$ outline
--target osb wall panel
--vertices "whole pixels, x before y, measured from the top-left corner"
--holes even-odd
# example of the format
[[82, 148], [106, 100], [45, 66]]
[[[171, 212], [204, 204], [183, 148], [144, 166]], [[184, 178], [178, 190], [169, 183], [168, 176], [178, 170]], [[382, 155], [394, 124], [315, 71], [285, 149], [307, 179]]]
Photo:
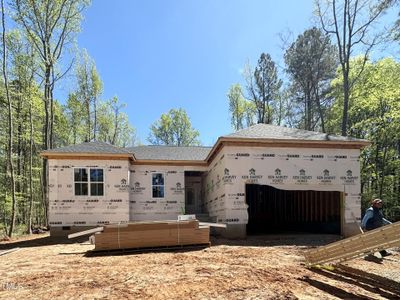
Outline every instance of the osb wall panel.
[[[130, 186], [130, 191], [129, 195], [130, 199], [130, 206], [129, 208], [130, 220], [134, 221], [149, 220], [176, 220], [178, 215], [184, 213], [185, 201], [185, 192], [184, 167], [180, 166], [147, 166], [135, 165], [131, 167]], [[152, 174], [161, 172], [164, 176], [164, 198], [153, 198], [152, 191]]]
[[[118, 160], [113, 161], [97, 160], [65, 160], [49, 159], [49, 222], [51, 226], [68, 226], [72, 225], [81, 226], [87, 226], [111, 223], [125, 222], [129, 222], [129, 162]], [[75, 196], [74, 191], [74, 168], [102, 168], [104, 176], [104, 196]]]
[[203, 188], [205, 189], [205, 205], [210, 216], [213, 221], [220, 222], [227, 222], [225, 215], [227, 210], [226, 203], [226, 195], [223, 180], [225, 164], [224, 159], [225, 155], [223, 149], [213, 160], [210, 164], [206, 178]]
[[[295, 190], [341, 191], [345, 193], [345, 209], [344, 214], [345, 222], [350, 223], [355, 219], [360, 220], [360, 208], [361, 204], [360, 189], [360, 173], [359, 150], [349, 149], [265, 148], [237, 147], [229, 146], [224, 148], [219, 157], [212, 163], [210, 172], [206, 182], [213, 187], [207, 197], [208, 201], [218, 202], [217, 207], [223, 207], [224, 213], [218, 211], [218, 221], [225, 222], [229, 224], [247, 224], [248, 220], [247, 206], [245, 202], [245, 183], [270, 185], [280, 189]], [[214, 208], [214, 203], [211, 207], [211, 213]]]

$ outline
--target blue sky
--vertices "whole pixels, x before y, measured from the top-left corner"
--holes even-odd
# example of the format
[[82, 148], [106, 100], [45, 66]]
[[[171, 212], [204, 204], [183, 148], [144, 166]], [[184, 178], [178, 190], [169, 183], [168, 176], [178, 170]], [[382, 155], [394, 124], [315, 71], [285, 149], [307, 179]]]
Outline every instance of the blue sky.
[[[296, 35], [311, 25], [313, 2], [292, 0], [278, 1], [223, 1], [219, 0], [181, 1], [97, 1], [84, 11], [84, 18], [78, 38], [78, 46], [86, 49], [95, 62], [104, 84], [104, 91], [102, 98], [106, 99], [116, 95], [127, 105], [125, 110], [129, 117], [130, 122], [136, 129], [139, 140], [146, 145], [150, 125], [171, 108], [184, 108], [190, 117], [193, 127], [199, 130], [202, 145], [212, 145], [219, 136], [232, 132], [226, 94], [231, 84], [243, 81], [241, 70], [248, 59], [254, 65], [262, 52], [269, 52], [278, 63], [282, 63], [282, 53], [278, 33], [290, 28]], [[64, 99], [73, 86], [66, 81], [59, 84], [59, 97]]]
[[[262, 51], [270, 53], [283, 74], [283, 56], [282, 43], [279, 34], [291, 31], [295, 37], [313, 24], [313, 0], [283, 0], [277, 1], [255, 0], [194, 0], [104, 1], [94, 0], [91, 6], [84, 11], [84, 18], [78, 38], [78, 48], [85, 48], [96, 63], [97, 69], [104, 83], [103, 100], [117, 95], [120, 101], [127, 104], [125, 111], [128, 115], [131, 124], [136, 128], [139, 141], [144, 144], [148, 144], [149, 126], [172, 108], [185, 108], [193, 125], [200, 133], [200, 139], [203, 145], [212, 145], [219, 136], [232, 132], [228, 107], [227, 93], [230, 86], [235, 83], [243, 83], [242, 68], [248, 60], [254, 67]], [[69, 80], [59, 83], [56, 95], [63, 103], [73, 86]]]

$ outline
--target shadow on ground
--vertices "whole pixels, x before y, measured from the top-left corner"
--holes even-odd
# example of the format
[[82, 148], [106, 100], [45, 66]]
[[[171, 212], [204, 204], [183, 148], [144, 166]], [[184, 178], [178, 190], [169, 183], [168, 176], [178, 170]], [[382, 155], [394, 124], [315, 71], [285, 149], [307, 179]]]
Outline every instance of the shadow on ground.
[[[253, 246], [257, 247], [276, 246], [294, 246], [315, 247], [323, 245], [339, 240], [341, 237], [337, 235], [302, 234], [272, 234], [270, 235], [253, 235], [243, 239], [230, 239], [212, 236], [210, 240], [212, 246], [222, 245], [231, 246]], [[49, 245], [81, 243], [88, 240], [88, 236], [85, 236], [73, 239], [69, 239], [65, 237], [53, 237], [46, 235], [43, 236], [26, 240], [19, 240], [0, 243], [0, 250], [6, 250], [18, 247], [22, 248], [29, 247], [37, 247]], [[169, 249], [171, 252], [173, 249]]]
[[197, 251], [205, 249], [209, 247], [208, 245], [190, 245], [188, 246], [179, 246], [161, 247], [157, 247], [125, 249], [108, 250], [98, 251], [88, 251], [83, 255], [86, 257], [109, 256], [133, 255], [141, 254], [146, 253], [157, 253], [168, 252], [181, 253]]
[[0, 251], [2, 250], [6, 250], [19, 247], [20, 248], [33, 247], [37, 247], [50, 245], [63, 244], [71, 244], [79, 242], [83, 242], [88, 240], [88, 237], [77, 238], [75, 239], [70, 239], [62, 237], [53, 237], [46, 235], [40, 237], [40, 235], [36, 238], [25, 240], [18, 240], [4, 243], [0, 243]]
[[341, 239], [341, 236], [337, 235], [321, 234], [269, 234], [267, 235], [250, 235], [243, 239], [228, 239], [220, 237], [211, 237], [211, 244], [214, 245], [241, 246], [253, 246], [257, 247], [272, 246], [295, 246], [316, 247], [334, 242]]
[[[388, 299], [400, 299], [400, 286], [399, 282], [371, 273], [366, 272], [361, 270], [342, 265], [338, 265], [331, 269], [311, 269], [313, 272], [334, 280], [343, 282], [357, 286], [369, 292]], [[336, 287], [320, 281], [306, 277], [301, 279], [302, 280], [317, 288], [340, 298], [351, 298], [376, 299], [374, 298], [369, 298], [364, 295], [351, 294]]]

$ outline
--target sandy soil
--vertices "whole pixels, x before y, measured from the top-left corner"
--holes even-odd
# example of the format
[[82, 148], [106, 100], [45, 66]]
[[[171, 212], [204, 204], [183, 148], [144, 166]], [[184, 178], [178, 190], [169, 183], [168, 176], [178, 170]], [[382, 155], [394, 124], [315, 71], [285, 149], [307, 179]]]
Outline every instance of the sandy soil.
[[98, 256], [85, 256], [86, 252], [94, 247], [87, 243], [74, 243], [64, 244], [45, 235], [41, 235], [0, 243], [0, 251], [20, 246], [19, 251], [0, 256], [0, 299], [184, 299], [352, 299], [356, 298], [369, 299], [400, 299], [400, 248], [390, 249], [391, 255], [379, 262], [357, 259], [330, 270], [311, 270], [305, 267], [303, 254], [307, 249], [333, 241], [336, 237], [328, 236], [259, 236], [237, 241], [213, 239], [211, 247], [194, 251], [138, 253], [133, 254]]

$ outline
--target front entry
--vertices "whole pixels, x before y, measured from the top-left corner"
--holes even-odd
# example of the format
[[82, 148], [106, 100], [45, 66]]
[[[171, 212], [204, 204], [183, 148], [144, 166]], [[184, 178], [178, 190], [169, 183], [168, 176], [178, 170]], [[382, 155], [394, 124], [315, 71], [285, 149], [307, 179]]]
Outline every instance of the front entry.
[[202, 188], [201, 182], [202, 178], [199, 172], [186, 172], [185, 177], [185, 214], [198, 214], [202, 212], [201, 201], [201, 186]]

